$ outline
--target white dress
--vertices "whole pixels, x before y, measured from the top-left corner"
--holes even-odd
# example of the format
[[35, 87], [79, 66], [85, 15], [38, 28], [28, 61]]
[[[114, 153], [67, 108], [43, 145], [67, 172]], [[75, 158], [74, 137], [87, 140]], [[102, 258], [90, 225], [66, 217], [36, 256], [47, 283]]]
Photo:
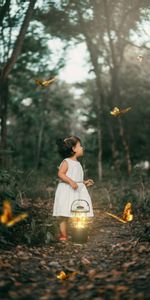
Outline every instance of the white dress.
[[62, 182], [60, 182], [57, 187], [55, 194], [55, 197], [53, 209], [53, 216], [60, 216], [71, 217], [71, 206], [74, 200], [82, 199], [87, 201], [89, 205], [90, 210], [87, 214], [87, 217], [94, 217], [92, 205], [91, 198], [86, 187], [84, 183], [77, 183], [79, 182], [83, 182], [83, 169], [79, 161], [76, 161], [69, 158], [64, 159], [67, 161], [68, 165], [68, 169], [66, 173], [66, 175], [78, 184], [78, 187], [75, 191], [69, 184]]

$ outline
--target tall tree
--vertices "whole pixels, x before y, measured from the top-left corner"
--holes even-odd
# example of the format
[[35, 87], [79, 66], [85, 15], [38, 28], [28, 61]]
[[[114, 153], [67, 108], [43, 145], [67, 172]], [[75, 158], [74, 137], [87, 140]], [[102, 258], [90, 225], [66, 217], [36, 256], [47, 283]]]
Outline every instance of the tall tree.
[[[137, 29], [137, 24], [141, 17], [143, 9], [147, 8], [148, 4], [147, 0], [142, 2], [138, 0], [132, 1], [114, 0], [100, 1], [94, 0], [78, 1], [72, 0], [68, 2], [63, 1], [60, 7], [52, 3], [50, 11], [48, 11], [46, 15], [51, 21], [47, 27], [47, 31], [49, 29], [52, 35], [54, 32], [53, 25], [55, 21], [55, 35], [60, 36], [64, 39], [70, 39], [71, 37], [79, 41], [83, 40], [86, 42], [95, 75], [96, 89], [95, 93], [97, 97], [93, 97], [97, 103], [97, 130], [99, 147], [98, 160], [98, 170], [99, 178], [102, 178], [102, 124], [101, 126], [102, 113], [105, 113], [105, 108], [107, 105], [107, 112], [114, 106], [121, 105], [120, 74], [124, 59], [124, 51], [130, 39], [130, 32]], [[120, 135], [128, 173], [129, 175], [131, 172], [131, 161], [129, 147], [122, 120], [118, 118], [118, 131]], [[119, 149], [116, 142], [116, 138], [113, 120], [106, 116], [106, 122], [108, 127], [110, 138], [112, 142], [112, 154], [115, 161], [114, 162], [117, 169], [119, 168], [118, 159]], [[109, 79], [108, 93], [105, 92], [104, 88], [104, 78], [106, 74]], [[42, 21], [47, 24], [46, 18]], [[56, 26], [56, 18], [58, 22]], [[51, 22], [51, 28], [49, 27]]]
[[[4, 66], [2, 68], [1, 66], [0, 75], [0, 110], [1, 132], [1, 139], [0, 144], [1, 156], [1, 160], [2, 166], [6, 164], [5, 156], [3, 151], [6, 150], [7, 140], [7, 127], [6, 123], [7, 121], [8, 101], [9, 97], [8, 96], [8, 77], [16, 62], [21, 52], [24, 40], [30, 21], [32, 17], [36, 0], [31, 0], [33, 1], [30, 1], [27, 9], [18, 35], [13, 45], [11, 50], [11, 54], [5, 62]], [[10, 1], [6, 1], [3, 7], [1, 15], [2, 28], [1, 29], [1, 34], [3, 37], [3, 27], [5, 22], [4, 14], [7, 13], [6, 18], [8, 17], [8, 22], [9, 26], [11, 26], [10, 9]], [[10, 46], [8, 40], [8, 47]], [[10, 50], [11, 49], [6, 50], [9, 52]]]

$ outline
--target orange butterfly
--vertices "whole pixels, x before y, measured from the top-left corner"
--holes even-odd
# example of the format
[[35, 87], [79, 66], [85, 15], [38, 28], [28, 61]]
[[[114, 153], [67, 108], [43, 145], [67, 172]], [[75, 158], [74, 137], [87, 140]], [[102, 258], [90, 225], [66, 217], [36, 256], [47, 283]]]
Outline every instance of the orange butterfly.
[[112, 115], [116, 117], [120, 116], [120, 115], [125, 113], [129, 111], [130, 109], [131, 111], [131, 107], [129, 107], [125, 109], [119, 109], [118, 107], [114, 107], [114, 109], [109, 113]]
[[53, 78], [48, 80], [41, 80], [35, 79], [35, 83], [38, 85], [46, 87], [53, 83], [56, 79], [56, 77]]
[[124, 209], [122, 218], [119, 217], [113, 214], [106, 212], [106, 214], [107, 214], [118, 220], [123, 223], [126, 223], [133, 220], [132, 207], [131, 203], [129, 203], [131, 202], [127, 203]]
[[64, 280], [68, 278], [69, 276], [63, 271], [62, 270], [59, 274], [58, 276], [57, 274], [57, 278], [61, 280]]
[[57, 276], [58, 279], [63, 280], [68, 279], [66, 278], [72, 277], [78, 274], [79, 273], [75, 271], [68, 275], [63, 271], [61, 271]]
[[129, 203], [131, 202], [127, 203], [124, 209], [123, 216], [124, 217], [122, 217], [124, 221], [129, 222], [127, 221], [132, 221], [133, 220], [132, 207], [131, 203]]
[[8, 227], [15, 225], [16, 223], [26, 218], [27, 218], [28, 215], [25, 213], [19, 215], [15, 217], [13, 217], [12, 212], [12, 208], [9, 201], [5, 200], [3, 204], [2, 213], [2, 215], [0, 215], [0, 222]]

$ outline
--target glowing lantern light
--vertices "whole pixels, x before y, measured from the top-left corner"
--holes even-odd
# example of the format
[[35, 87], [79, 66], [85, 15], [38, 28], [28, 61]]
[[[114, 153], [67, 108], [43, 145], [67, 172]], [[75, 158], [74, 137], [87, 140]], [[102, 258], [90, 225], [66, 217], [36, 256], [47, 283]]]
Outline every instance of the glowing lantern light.
[[87, 242], [88, 236], [88, 220], [87, 213], [89, 213], [90, 209], [90, 207], [87, 201], [85, 200], [75, 200], [72, 204], [71, 208], [72, 222], [72, 241], [78, 243], [83, 243]]

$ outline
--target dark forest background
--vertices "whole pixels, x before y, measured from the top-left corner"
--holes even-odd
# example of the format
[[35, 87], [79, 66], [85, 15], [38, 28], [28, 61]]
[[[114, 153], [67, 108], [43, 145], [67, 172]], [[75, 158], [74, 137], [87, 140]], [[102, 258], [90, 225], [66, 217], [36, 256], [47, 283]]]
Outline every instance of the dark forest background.
[[[149, 176], [150, 144], [150, 91], [149, 87], [150, 69], [150, 38], [148, 29], [150, 10], [149, 1], [129, 0], [105, 0], [35, 1], [25, 1], [1, 0], [0, 5], [0, 143], [0, 178], [3, 192], [7, 189], [13, 192], [20, 181], [33, 189], [34, 184], [48, 186], [54, 185], [57, 177], [57, 168], [61, 160], [57, 152], [56, 139], [71, 134], [79, 136], [82, 140], [86, 150], [82, 162], [85, 172], [85, 177], [92, 177], [98, 184], [104, 180], [114, 180], [120, 178], [135, 178], [135, 176]], [[72, 85], [59, 78], [59, 74], [67, 64], [67, 54], [70, 48], [75, 47], [81, 43], [85, 43], [87, 50], [86, 63], [89, 67], [88, 76], [84, 81], [80, 79]], [[120, 108], [132, 107], [130, 111], [118, 118], [111, 115], [110, 111], [116, 106]], [[47, 87], [43, 87], [35, 85], [35, 79], [47, 79], [57, 77], [55, 82]], [[55, 39], [62, 41], [59, 57], [55, 52]], [[142, 57], [141, 62], [138, 55]]]
[[[149, 299], [149, 276], [150, 208], [150, 36], [150, 0], [0, 0], [0, 291], [1, 299], [8, 300], [90, 299], [133, 299]], [[74, 229], [72, 219], [69, 218], [68, 234], [69, 240], [63, 243], [59, 241], [59, 218], [52, 217], [55, 190], [58, 182], [57, 173], [61, 160], [57, 150], [56, 139], [74, 134], [80, 137], [86, 153], [81, 160], [85, 174], [85, 179], [92, 178], [95, 184], [88, 189], [93, 204], [94, 218], [86, 219], [87, 227], [81, 229], [80, 235], [86, 233], [90, 238], [83, 244], [74, 243], [71, 237]], [[75, 57], [83, 57], [82, 49], [86, 49], [82, 64], [85, 78], [80, 73], [76, 75]], [[131, 110], [117, 117], [110, 114], [114, 107], [125, 109], [131, 106]], [[51, 79], [56, 76], [56, 80], [47, 87], [36, 84], [35, 80], [44, 80]], [[67, 78], [66, 68], [72, 64], [72, 74]], [[61, 271], [66, 272], [65, 279], [60, 280]], [[122, 220], [128, 216], [129, 223]], [[78, 78], [74, 81], [69, 79]]]

